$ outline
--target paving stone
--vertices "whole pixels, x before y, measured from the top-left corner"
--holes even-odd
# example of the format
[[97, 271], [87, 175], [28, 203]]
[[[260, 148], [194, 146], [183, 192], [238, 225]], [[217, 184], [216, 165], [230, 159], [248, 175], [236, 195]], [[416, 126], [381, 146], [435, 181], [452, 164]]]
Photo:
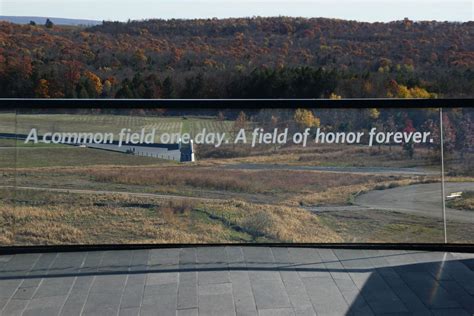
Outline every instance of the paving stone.
[[197, 284], [197, 272], [181, 272], [179, 275], [178, 300], [178, 304], [177, 302], [178, 309], [186, 309], [197, 308], [197, 294], [198, 289]]
[[394, 268], [404, 281], [428, 308], [432, 309], [449, 308], [459, 308], [460, 306], [448, 292], [444, 289], [441, 286], [432, 276], [427, 273], [415, 272], [400, 272], [398, 268]]
[[292, 262], [288, 248], [273, 247], [272, 250], [275, 260], [278, 264], [280, 275], [293, 308], [299, 308], [299, 312], [307, 311], [311, 312], [312, 306], [303, 284], [299, 275], [296, 271], [295, 268], [296, 265]]
[[335, 249], [322, 248], [244, 247], [213, 247], [127, 251], [83, 252], [14, 255], [0, 261], [0, 315], [9, 315], [167, 315], [370, 315], [374, 314], [411, 315], [472, 315], [474, 311], [472, 271], [474, 255], [412, 251]]
[[20, 276], [25, 275], [30, 272], [32, 268], [42, 255], [43, 254], [19, 254], [21, 255], [16, 255], [7, 262], [2, 265], [2, 272], [1, 276], [3, 277]]
[[317, 250], [309, 248], [289, 248], [289, 255], [293, 264], [294, 268], [298, 273], [301, 278], [315, 277], [328, 278], [332, 278], [325, 265]]
[[0, 312], [8, 302], [9, 299], [4, 298], [0, 298]]
[[17, 290], [21, 284], [23, 280], [21, 279], [14, 279], [12, 280], [0, 280], [0, 299], [8, 299], [12, 297]]
[[144, 272], [148, 269], [149, 251], [150, 250], [134, 250], [133, 252], [132, 259], [129, 266], [129, 271], [140, 271]]
[[198, 248], [196, 252], [196, 261], [197, 259], [196, 267], [198, 270], [198, 284], [213, 284], [228, 283], [230, 282], [228, 269], [227, 256], [224, 247], [216, 248], [212, 248], [204, 247], [202, 248]]
[[449, 261], [444, 264], [444, 268], [453, 278], [455, 280], [459, 283], [459, 285], [463, 287], [469, 294], [474, 295], [474, 271], [473, 271], [460, 262], [456, 261]]
[[370, 307], [367, 303], [365, 299], [360, 293], [359, 289], [356, 286], [351, 279], [345, 279], [339, 278], [333, 280], [344, 298], [346, 302], [350, 307], [350, 313], [354, 315], [374, 315]]
[[178, 272], [158, 272], [156, 273], [149, 273], [146, 280], [147, 285], [171, 284], [179, 282], [178, 281]]
[[149, 270], [157, 269], [162, 270], [167, 270], [174, 269], [178, 268], [179, 259], [179, 255], [182, 249], [150, 249], [148, 259]]
[[133, 274], [129, 275], [123, 292], [121, 301], [120, 305], [120, 309], [129, 309], [138, 308], [138, 311], [142, 301], [145, 285], [146, 279], [146, 275], [142, 274]]
[[178, 286], [178, 309], [194, 309], [198, 307], [197, 300], [197, 285], [196, 258], [196, 248], [182, 248], [179, 254], [179, 267], [180, 271], [178, 277], [179, 281]]
[[325, 268], [330, 274], [333, 279], [337, 279], [350, 280], [350, 275], [345, 271], [344, 267], [334, 253], [332, 249], [326, 249], [322, 248], [320, 249], [316, 249], [323, 262]]
[[107, 272], [127, 272], [130, 264], [131, 259], [133, 256], [133, 251], [105, 251], [103, 254], [98, 271]]
[[10, 299], [6, 305], [5, 305], [0, 314], [10, 316], [21, 315], [23, 311], [26, 307], [27, 306], [29, 301], [28, 300], [14, 299]]
[[91, 288], [89, 293], [98, 293], [103, 294], [108, 293], [110, 294], [121, 295], [126, 282], [127, 276], [121, 274], [119, 275], [100, 275], [96, 276], [94, 280]]
[[273, 279], [274, 280], [280, 280], [280, 274], [277, 267], [278, 266], [275, 262], [271, 249], [267, 247], [242, 247], [243, 252], [247, 269], [249, 274], [250, 279], [256, 282], [263, 280]]
[[166, 295], [170, 296], [173, 295], [177, 296], [177, 283], [173, 284], [168, 284], [146, 285], [144, 291], [144, 297], [153, 297], [162, 295]]
[[78, 276], [76, 277], [68, 296], [61, 310], [60, 315], [68, 316], [71, 315], [80, 315], [85, 304], [94, 280], [94, 276], [90, 274], [97, 272], [98, 268], [103, 256], [103, 252], [86, 252], [82, 263], [78, 271]]
[[87, 252], [83, 263], [80, 269], [82, 273], [94, 272], [98, 271], [100, 264], [105, 253], [106, 252], [102, 252], [96, 251], [98, 252]]
[[198, 285], [198, 304], [199, 314], [206, 315], [235, 315], [235, 311], [232, 293], [232, 288], [231, 284], [208, 284], [204, 285]]
[[82, 265], [84, 261], [87, 254], [82, 252], [69, 252], [67, 253], [58, 253], [54, 261], [51, 265], [48, 270], [48, 275], [60, 274], [77, 273], [78, 270]]
[[[222, 294], [216, 294], [208, 295], [199, 293], [198, 305], [199, 313], [200, 315], [219, 316], [236, 315], [233, 300], [232, 293]], [[223, 285], [222, 283], [218, 285]]]
[[469, 313], [462, 309], [436, 309], [432, 310], [433, 315], [438, 316], [471, 316], [473, 315]]
[[258, 315], [261, 316], [294, 316], [295, 314], [295, 312], [290, 308], [281, 308], [279, 309], [265, 309], [259, 310]]
[[243, 310], [236, 308], [235, 313], [236, 311], [236, 316], [257, 316], [258, 314], [257, 310], [256, 309], [251, 311], [249, 310]]
[[354, 283], [359, 289], [361, 294], [374, 312], [377, 313], [399, 313], [408, 312], [407, 308], [381, 276], [378, 273], [371, 263], [371, 255], [357, 250], [347, 249], [339, 249], [334, 251], [344, 267], [349, 273]]
[[119, 316], [136, 316], [140, 315], [140, 308], [138, 307], [131, 307], [127, 308], [121, 309], [119, 311]]
[[162, 284], [158, 285], [146, 285], [140, 314], [144, 313], [146, 314], [152, 311], [161, 315], [175, 315], [177, 308], [177, 284]]
[[293, 307], [294, 312], [296, 316], [315, 316], [317, 315], [312, 305], [308, 306], [307, 305], [303, 305], [301, 306]]
[[70, 293], [60, 311], [60, 315], [68, 316], [73, 315], [80, 315], [82, 311], [88, 297], [88, 292], [83, 292], [85, 293]]
[[256, 305], [258, 310], [262, 309], [279, 308], [290, 308], [291, 306], [288, 295], [285, 290], [285, 288], [281, 280], [266, 279], [268, 280], [260, 280], [257, 282], [252, 282], [252, 287], [255, 299]]
[[314, 309], [318, 315], [323, 314], [345, 315], [349, 311], [349, 307], [340, 291], [332, 278], [321, 278], [303, 278], [303, 282]]
[[66, 299], [66, 295], [61, 295], [63, 296], [58, 296], [35, 298], [29, 301], [29, 303], [23, 313], [23, 315], [39, 316], [40, 315], [48, 316], [53, 315], [58, 315]]
[[0, 263], [4, 263], [10, 261], [13, 257], [13, 255], [0, 255]]
[[466, 290], [457, 283], [459, 282], [448, 280], [443, 280], [439, 282], [442, 287], [449, 293], [452, 298], [456, 301], [468, 312], [474, 316], [474, 296], [469, 294]]
[[243, 252], [241, 247], [226, 247], [226, 251], [229, 262], [229, 268], [231, 268], [230, 274], [230, 278], [232, 285], [232, 291], [235, 307], [236, 315], [256, 315], [257, 311], [249, 276], [246, 266]]
[[63, 295], [68, 293], [74, 282], [74, 277], [69, 277], [65, 278], [52, 278], [44, 279], [38, 288], [34, 295], [34, 298], [41, 298], [59, 296]]
[[192, 308], [190, 309], [182, 309], [177, 311], [177, 316], [198, 316], [198, 309], [196, 308]]
[[82, 315], [101, 315], [105, 316], [112, 315], [117, 315], [119, 310], [121, 296], [114, 293], [91, 293], [88, 297], [84, 307]]
[[233, 263], [241, 263], [245, 261], [244, 256], [242, 249], [242, 247], [236, 247], [227, 246], [225, 249], [228, 262], [229, 265]]
[[38, 289], [36, 286], [32, 286], [30, 287], [19, 287], [13, 296], [13, 299], [17, 299], [26, 300], [32, 299], [34, 294], [37, 290]]
[[415, 292], [413, 292], [394, 270], [393, 268], [389, 267], [385, 268], [378, 268], [377, 271], [394, 292], [411, 312], [414, 312], [418, 315], [429, 315], [430, 313], [428, 309], [424, 304], [418, 297]]

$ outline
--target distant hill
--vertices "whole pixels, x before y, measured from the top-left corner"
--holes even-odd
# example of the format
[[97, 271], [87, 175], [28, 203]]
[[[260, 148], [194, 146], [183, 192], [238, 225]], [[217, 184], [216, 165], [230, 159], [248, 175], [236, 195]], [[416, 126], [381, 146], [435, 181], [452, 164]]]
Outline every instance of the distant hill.
[[[17, 24], [28, 24], [32, 21], [39, 25], [41, 24], [45, 24], [47, 17], [20, 16], [0, 16], [0, 21], [5, 21]], [[102, 23], [101, 21], [83, 19], [79, 19], [57, 18], [51, 17], [49, 18], [54, 24], [61, 25], [70, 25], [75, 26], [82, 25], [89, 26], [98, 25]]]
[[156, 98], [327, 98], [340, 96], [346, 98], [427, 97], [474, 97], [474, 22], [459, 23], [428, 21], [415, 22], [408, 19], [386, 23], [368, 23], [336, 19], [275, 17], [271, 18], [250, 18], [179, 20], [153, 20], [121, 22], [104, 22], [94, 26], [81, 28], [57, 25], [58, 21], [53, 18], [54, 27], [48, 29], [40, 24], [36, 27], [0, 22], [0, 97]]

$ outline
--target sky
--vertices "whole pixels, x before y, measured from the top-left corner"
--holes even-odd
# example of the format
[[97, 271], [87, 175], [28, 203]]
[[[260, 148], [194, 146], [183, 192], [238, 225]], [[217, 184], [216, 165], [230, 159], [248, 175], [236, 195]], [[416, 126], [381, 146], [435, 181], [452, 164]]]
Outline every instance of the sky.
[[407, 17], [413, 20], [464, 21], [473, 21], [474, 0], [324, 0], [178, 0], [42, 0], [0, 0], [0, 15], [11, 16], [34, 16], [102, 20], [125, 21], [129, 19], [136, 20], [155, 18], [167, 19], [176, 18], [214, 18], [265, 16], [326, 17], [371, 22], [400, 20]]

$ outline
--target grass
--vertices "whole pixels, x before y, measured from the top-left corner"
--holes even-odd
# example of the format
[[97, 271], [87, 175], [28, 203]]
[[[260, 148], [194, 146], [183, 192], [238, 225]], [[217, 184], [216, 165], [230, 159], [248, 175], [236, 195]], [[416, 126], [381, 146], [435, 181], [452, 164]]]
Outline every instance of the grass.
[[[0, 145], [0, 179], [2, 186], [14, 182], [20, 186], [146, 193], [174, 194], [186, 197], [181, 199], [148, 197], [117, 194], [83, 194], [22, 190], [10, 191], [0, 188], [0, 245], [126, 243], [310, 242], [441, 242], [442, 226], [437, 220], [390, 212], [374, 211], [331, 212], [314, 215], [301, 206], [350, 205], [358, 194], [372, 190], [383, 190], [411, 184], [433, 181], [436, 177], [319, 172], [307, 170], [250, 170], [225, 168], [230, 164], [252, 163], [309, 166], [416, 167], [437, 170], [439, 163], [433, 152], [423, 148], [417, 148], [414, 159], [408, 159], [399, 146], [375, 148], [343, 145], [313, 145], [306, 147], [288, 145], [277, 148], [273, 146], [261, 146], [251, 149], [247, 146], [229, 146], [216, 149], [205, 146], [197, 146], [199, 163], [191, 165], [86, 148], [41, 144], [33, 146], [2, 139]], [[158, 132], [188, 132], [193, 135], [205, 128], [209, 131], [225, 132], [232, 129], [232, 121], [217, 121], [211, 117], [157, 117], [114, 115], [36, 115], [22, 114], [18, 119], [20, 133], [35, 127], [41, 130], [68, 131], [82, 131], [87, 130], [117, 132], [124, 126], [137, 130], [143, 127], [156, 128]], [[447, 181], [473, 181], [467, 164], [448, 155], [447, 168], [452, 174]], [[471, 242], [474, 238], [468, 224], [449, 223], [448, 230], [453, 242]], [[0, 132], [11, 132], [13, 115], [2, 113], [0, 117]], [[457, 208], [473, 207], [472, 196], [470, 192], [466, 198], [450, 202]], [[188, 196], [219, 198], [215, 200], [202, 201], [187, 199]]]
[[190, 116], [186, 117], [176, 116], [122, 115], [98, 114], [20, 114], [16, 116], [11, 113], [0, 113], [0, 133], [14, 133], [16, 128], [16, 132], [20, 134], [27, 134], [31, 128], [37, 128], [40, 135], [47, 131], [52, 132], [112, 132], [117, 135], [122, 128], [129, 128], [134, 131], [138, 131], [142, 128], [150, 129], [155, 128], [157, 135], [164, 133], [190, 133], [194, 136], [204, 128], [209, 132], [228, 132], [233, 126], [233, 121], [219, 121], [212, 117], [196, 117]]
[[455, 199], [448, 202], [447, 205], [448, 207], [461, 210], [474, 211], [474, 191], [468, 191], [462, 193], [461, 197]]
[[[3, 198], [0, 202], [0, 245], [90, 244], [103, 243], [197, 243], [252, 242], [259, 240], [274, 242], [290, 241], [297, 242], [323, 242], [338, 241], [337, 236], [330, 230], [322, 226], [319, 221], [306, 211], [268, 205], [253, 205], [235, 201], [220, 203], [214, 202], [205, 204], [196, 201], [148, 198], [138, 198], [122, 195], [83, 195], [63, 193], [53, 193], [22, 190], [15, 193], [3, 189], [0, 193]], [[272, 220], [256, 223], [244, 219], [249, 213]], [[199, 211], [206, 208], [206, 212]]]
[[2, 180], [15, 179], [16, 184], [21, 187], [29, 187], [52, 188], [145, 193], [166, 194], [223, 199], [237, 199], [249, 202], [268, 204], [276, 204], [292, 206], [306, 205], [349, 204], [352, 196], [359, 191], [368, 190], [385, 183], [389, 186], [398, 185], [404, 185], [417, 182], [425, 181], [425, 177], [409, 177], [360, 174], [347, 174], [313, 171], [287, 170], [250, 170], [226, 169], [221, 166], [194, 166], [162, 163], [145, 166], [117, 166], [99, 165], [76, 167], [23, 168], [15, 170], [4, 170], [0, 175]]
[[[318, 217], [321, 223], [339, 235], [343, 242], [352, 243], [364, 243], [368, 242], [381, 243], [440, 243], [444, 242], [443, 224], [441, 219], [431, 218], [393, 212], [376, 210], [366, 210], [362, 211], [354, 210], [349, 211], [334, 211], [322, 213], [318, 213]], [[448, 241], [452, 243], [474, 243], [474, 235], [471, 224], [467, 223], [448, 222], [447, 228], [448, 236]]]
[[336, 173], [326, 173], [314, 171], [282, 170], [273, 170], [269, 172], [265, 170], [233, 170], [216, 167], [188, 167], [142, 168], [123, 168], [112, 170], [105, 168], [86, 171], [95, 181], [106, 183], [117, 183], [130, 185], [165, 186], [188, 186], [196, 188], [253, 193], [273, 194], [278, 193], [296, 193], [301, 192], [308, 193], [351, 184], [361, 184], [373, 179], [373, 181], [381, 181], [388, 178], [383, 176], [373, 176], [354, 174], [341, 175]]
[[73, 166], [116, 165], [138, 165], [163, 164], [172, 164], [167, 160], [163, 160], [155, 158], [130, 155], [116, 152], [71, 146], [60, 146], [37, 147], [0, 148], [0, 168], [39, 168], [50, 167]]
[[[277, 149], [272, 146], [262, 146], [249, 150], [247, 145], [243, 148], [228, 148], [217, 157], [212, 148], [198, 149], [198, 155], [203, 158], [209, 159], [208, 162], [218, 164], [246, 163], [257, 164], [278, 164], [304, 166], [327, 166], [350, 167], [382, 167], [409, 168], [418, 167], [437, 168], [439, 165], [439, 157], [434, 152], [424, 148], [417, 148], [413, 159], [408, 158], [406, 154], [400, 146], [392, 146], [392, 149], [384, 145], [380, 148], [361, 145], [341, 145], [311, 144], [306, 147], [288, 144]], [[228, 150], [232, 155], [224, 155]], [[228, 158], [223, 161], [222, 158]]]

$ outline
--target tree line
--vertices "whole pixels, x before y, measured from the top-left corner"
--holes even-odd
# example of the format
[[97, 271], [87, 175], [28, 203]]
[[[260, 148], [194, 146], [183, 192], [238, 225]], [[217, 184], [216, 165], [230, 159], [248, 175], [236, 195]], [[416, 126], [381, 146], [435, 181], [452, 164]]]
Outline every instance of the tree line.
[[0, 22], [0, 97], [79, 98], [266, 98], [272, 97], [323, 98], [338, 96], [346, 98], [403, 97], [472, 97], [474, 82], [474, 23], [396, 21], [388, 23], [366, 23], [333, 19], [275, 18], [260, 18], [182, 20], [157, 20], [121, 22], [108, 22], [89, 28], [54, 25], [54, 18], [45, 25], [16, 25], [5, 22]]

